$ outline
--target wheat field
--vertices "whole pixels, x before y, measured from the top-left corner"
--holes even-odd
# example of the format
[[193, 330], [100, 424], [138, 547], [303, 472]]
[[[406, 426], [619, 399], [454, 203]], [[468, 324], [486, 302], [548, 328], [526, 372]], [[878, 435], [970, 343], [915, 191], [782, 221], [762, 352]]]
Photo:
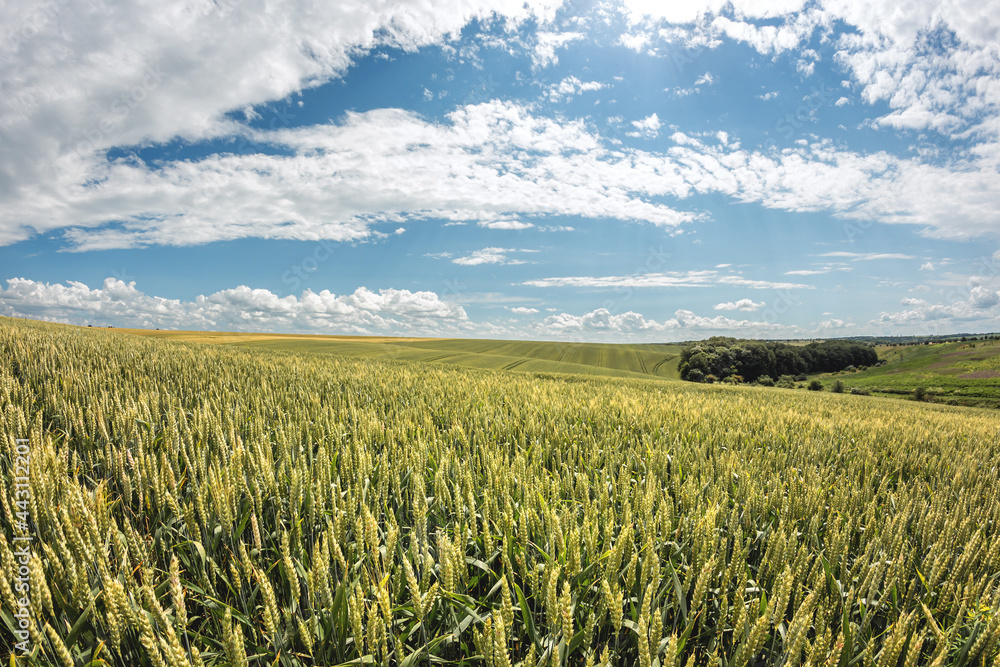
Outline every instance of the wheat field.
[[[325, 665], [630, 665], [670, 667], [993, 665], [1000, 650], [1000, 489], [997, 468], [999, 421], [995, 413], [858, 396], [631, 379], [513, 373], [407, 362], [212, 346], [2, 319], [0, 326], [0, 637], [8, 654], [17, 642], [21, 545], [29, 544], [27, 630], [31, 653], [15, 664], [78, 666]], [[18, 458], [30, 448], [28, 493], [17, 494]]]

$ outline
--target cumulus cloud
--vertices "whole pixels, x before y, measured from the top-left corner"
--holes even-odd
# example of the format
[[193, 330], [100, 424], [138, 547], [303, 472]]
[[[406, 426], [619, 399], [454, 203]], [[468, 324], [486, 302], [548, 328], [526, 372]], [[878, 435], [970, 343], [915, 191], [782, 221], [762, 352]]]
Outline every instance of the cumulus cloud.
[[906, 297], [901, 300], [904, 310], [893, 312], [883, 312], [870, 324], [885, 327], [904, 327], [908, 330], [924, 334], [940, 333], [946, 331], [954, 332], [956, 326], [977, 326], [985, 330], [994, 330], [1000, 322], [1000, 294], [995, 287], [988, 284], [989, 280], [984, 276], [970, 276], [947, 293], [944, 302], [932, 303], [924, 299]]
[[559, 82], [548, 87], [547, 92], [550, 102], [556, 102], [565, 101], [575, 96], [586, 92], [600, 90], [606, 87], [603, 83], [595, 81], [584, 82], [574, 76], [569, 76]]
[[[761, 4], [753, 0], [701, 0], [677, 5], [646, 0], [624, 0], [625, 12], [633, 27], [620, 41], [655, 53], [658, 40], [685, 42], [690, 48], [715, 47], [722, 37], [747, 44], [762, 54], [784, 54], [800, 49], [819, 33], [836, 61], [849, 71], [864, 103], [886, 103], [891, 111], [875, 120], [874, 124], [891, 128], [955, 133], [965, 130], [1000, 139], [1000, 49], [1000, 8], [971, 0], [943, 3], [938, 0], [913, 0], [904, 9], [889, 0], [861, 3], [827, 0], [807, 4], [802, 0]], [[803, 76], [811, 76], [817, 56], [806, 48], [795, 61]], [[848, 98], [839, 98], [836, 105], [849, 104]], [[851, 29], [837, 31], [841, 24]]]
[[738, 310], [746, 312], [754, 311], [761, 308], [766, 304], [763, 302], [755, 302], [751, 299], [745, 298], [732, 302], [726, 302], [717, 304], [713, 309], [728, 311]]
[[977, 309], [987, 309], [997, 305], [1000, 301], [997, 291], [984, 285], [977, 285], [970, 290], [970, 297], [969, 301], [972, 306]]
[[854, 328], [856, 324], [837, 318], [830, 318], [830, 319], [822, 321], [817, 325], [817, 331], [824, 332], [829, 332], [833, 330], [838, 330]]
[[637, 129], [626, 134], [631, 137], [640, 137], [650, 139], [657, 137], [662, 124], [656, 113], [654, 113], [644, 118], [636, 121], [632, 121], [632, 125]]
[[742, 332], [747, 335], [756, 335], [783, 330], [791, 331], [795, 328], [759, 320], [736, 320], [721, 315], [713, 317], [700, 316], [692, 311], [684, 309], [675, 310], [672, 317], [659, 321], [633, 311], [614, 313], [606, 308], [599, 308], [579, 316], [563, 312], [546, 317], [536, 330], [560, 335], [573, 334], [585, 334], [592, 338], [624, 339], [639, 336], [649, 340], [702, 337], [720, 333]]
[[[5, 214], [0, 222], [0, 245], [54, 232], [78, 250], [193, 244], [250, 237], [341, 241], [372, 238], [376, 225], [434, 218], [453, 223], [472, 221], [503, 225], [505, 220], [562, 215], [646, 222], [670, 228], [705, 217], [681, 205], [692, 195], [717, 193], [772, 208], [916, 226], [931, 237], [965, 239], [998, 231], [995, 211], [1000, 209], [1000, 60], [997, 43], [1000, 11], [963, 0], [943, 11], [937, 2], [917, 0], [907, 13], [886, 0], [862, 6], [838, 1], [761, 3], [750, 0], [666, 3], [626, 0], [622, 9], [631, 25], [658, 39], [673, 39], [679, 29], [694, 43], [704, 31], [748, 43], [763, 53], [785, 53], [822, 32], [837, 61], [850, 72], [860, 102], [888, 104], [891, 112], [875, 122], [892, 127], [962, 132], [962, 138], [994, 137], [946, 163], [904, 159], [882, 152], [861, 154], [817, 140], [782, 151], [749, 150], [676, 132], [675, 145], [660, 153], [615, 147], [584, 121], [544, 118], [531, 106], [496, 101], [459, 107], [439, 123], [396, 108], [349, 114], [336, 123], [292, 129], [295, 93], [341, 75], [357, 56], [385, 44], [409, 50], [450, 41], [473, 18], [537, 26], [533, 56], [538, 67], [554, 62], [559, 49], [587, 35], [553, 29], [558, 0], [448, 0], [438, 3], [397, 2], [337, 3], [314, 11], [276, 1], [264, 23], [257, 7], [209, 2], [178, 11], [152, 3], [104, 4], [60, 3], [38, 20], [9, 4], [0, 9], [0, 20], [11, 36], [0, 45], [0, 144], [0, 196]], [[104, 149], [202, 139], [235, 137], [272, 145], [274, 152], [222, 154], [151, 164], [132, 159], [105, 160]], [[663, 124], [655, 114], [631, 123], [630, 133], [657, 137]], [[557, 84], [575, 95], [600, 84], [570, 77]], [[252, 131], [244, 120], [271, 113], [273, 131]], [[857, 28], [827, 35], [839, 23]]]
[[[281, 297], [267, 290], [241, 286], [188, 300], [172, 299], [149, 295], [139, 290], [134, 283], [108, 277], [98, 289], [73, 281], [63, 284], [38, 282], [28, 279], [8, 279], [6, 288], [0, 287], [0, 315], [83, 325], [162, 329], [376, 335], [503, 335], [511, 333], [503, 323], [471, 321], [462, 306], [444, 300], [434, 292], [385, 289], [374, 291], [361, 286], [351, 294], [337, 295], [325, 290]], [[579, 316], [547, 308], [552, 314], [537, 322], [521, 326], [519, 334], [530, 333], [543, 337], [577, 335], [583, 340], [662, 340], [666, 337], [689, 338], [738, 331], [750, 336], [781, 331], [791, 334], [796, 329], [759, 320], [738, 320], [723, 316], [705, 317], [684, 309], [675, 311], [672, 317], [659, 321], [636, 312], [614, 313], [602, 307]], [[509, 310], [516, 315], [535, 315], [539, 309], [517, 305]]]
[[[146, 0], [96, 2], [14, 3], [0, 4], [0, 24], [5, 28], [0, 44], [0, 118], [0, 145], [0, 197], [43, 198], [56, 205], [64, 194], [46, 185], [69, 178], [82, 185], [91, 155], [110, 147], [227, 136], [240, 130], [230, 111], [248, 120], [257, 105], [282, 99], [341, 75], [357, 57], [383, 45], [409, 51], [455, 38], [470, 20], [498, 18], [513, 26], [532, 19], [542, 25], [550, 23], [562, 0], [444, 0], [432, 3], [385, 0], [335, 2], [311, 7], [287, 0], [243, 3], [189, 1], [170, 5]], [[288, 125], [292, 111], [275, 110], [272, 126]], [[13, 235], [8, 228], [0, 243], [27, 236], [25, 228]]]
[[281, 297], [267, 290], [241, 286], [198, 297], [190, 301], [147, 295], [136, 287], [136, 283], [107, 278], [101, 287], [92, 289], [82, 282], [71, 281], [66, 284], [37, 282], [29, 279], [15, 278], [6, 280], [7, 288], [0, 288], [0, 315], [100, 326], [177, 329], [252, 331], [284, 331], [326, 333], [431, 333], [447, 329], [458, 331], [468, 325], [468, 317], [462, 306], [442, 300], [435, 292], [388, 289], [372, 290], [361, 286], [351, 294], [337, 295], [325, 290]]
[[532, 56], [534, 67], [541, 68], [556, 64], [558, 60], [557, 50], [564, 47], [569, 43], [585, 38], [585, 33], [569, 31], [563, 32], [541, 31], [537, 34], [536, 43]]

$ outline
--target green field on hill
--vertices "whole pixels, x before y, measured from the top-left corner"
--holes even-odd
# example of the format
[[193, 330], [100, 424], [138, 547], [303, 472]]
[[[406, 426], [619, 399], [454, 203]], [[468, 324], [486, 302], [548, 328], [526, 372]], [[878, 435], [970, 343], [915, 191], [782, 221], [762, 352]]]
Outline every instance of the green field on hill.
[[887, 361], [884, 365], [861, 371], [822, 375], [816, 376], [827, 385], [838, 379], [842, 381], [847, 389], [856, 388], [880, 395], [895, 396], [911, 396], [918, 387], [925, 390], [928, 400], [956, 405], [1000, 408], [1000, 340], [934, 343], [928, 345], [884, 346], [878, 349], [880, 359]]
[[[255, 349], [438, 364], [493, 370], [507, 370], [537, 374], [570, 374], [600, 377], [679, 379], [678, 364], [683, 344], [622, 344], [364, 336], [335, 336], [269, 333], [172, 331], [116, 329], [115, 332], [177, 341], [203, 343]], [[886, 364], [861, 371], [810, 375], [810, 379], [819, 379], [828, 391], [836, 380], [842, 380], [847, 393], [854, 389], [885, 397], [910, 398], [918, 387], [925, 388], [927, 401], [973, 407], [1000, 408], [1000, 341], [991, 340], [878, 347], [879, 358]]]
[[184, 341], [221, 344], [243, 347], [359, 357], [394, 359], [405, 361], [442, 363], [466, 367], [539, 373], [565, 373], [601, 376], [678, 378], [677, 363], [682, 346], [665, 344], [620, 344], [458, 339], [433, 339], [388, 337], [324, 336], [134, 330], [117, 330], [126, 333]]

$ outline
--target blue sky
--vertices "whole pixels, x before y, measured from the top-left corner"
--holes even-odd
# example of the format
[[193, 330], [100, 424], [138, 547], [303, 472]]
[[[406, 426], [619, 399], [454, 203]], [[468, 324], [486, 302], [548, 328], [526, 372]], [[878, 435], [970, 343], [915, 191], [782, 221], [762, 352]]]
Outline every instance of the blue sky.
[[448, 0], [440, 2], [340, 2], [312, 9], [284, 2], [72, 3], [65, 0], [41, 6], [8, 2], [0, 11], [0, 314], [82, 324], [190, 329], [622, 341], [688, 340], [714, 335], [781, 338], [1000, 331], [1000, 7], [970, 2], [717, 2]]

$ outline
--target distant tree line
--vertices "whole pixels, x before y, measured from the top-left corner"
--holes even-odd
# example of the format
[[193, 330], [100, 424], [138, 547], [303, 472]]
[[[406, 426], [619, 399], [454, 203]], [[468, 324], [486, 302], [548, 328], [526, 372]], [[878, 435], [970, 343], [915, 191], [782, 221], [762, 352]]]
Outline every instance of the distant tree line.
[[993, 333], [989, 334], [958, 334], [934, 336], [902, 336], [880, 337], [864, 337], [859, 339], [874, 345], [902, 346], [929, 345], [940, 343], [989, 341], [1000, 340], [1000, 334]]
[[679, 370], [681, 379], [698, 382], [730, 380], [753, 382], [765, 377], [773, 379], [788, 375], [796, 376], [808, 373], [841, 371], [849, 367], [871, 366], [879, 362], [876, 351], [868, 344], [844, 340], [813, 342], [801, 347], [779, 342], [742, 340], [726, 337], [714, 337], [707, 340], [691, 344], [683, 349], [680, 356]]

